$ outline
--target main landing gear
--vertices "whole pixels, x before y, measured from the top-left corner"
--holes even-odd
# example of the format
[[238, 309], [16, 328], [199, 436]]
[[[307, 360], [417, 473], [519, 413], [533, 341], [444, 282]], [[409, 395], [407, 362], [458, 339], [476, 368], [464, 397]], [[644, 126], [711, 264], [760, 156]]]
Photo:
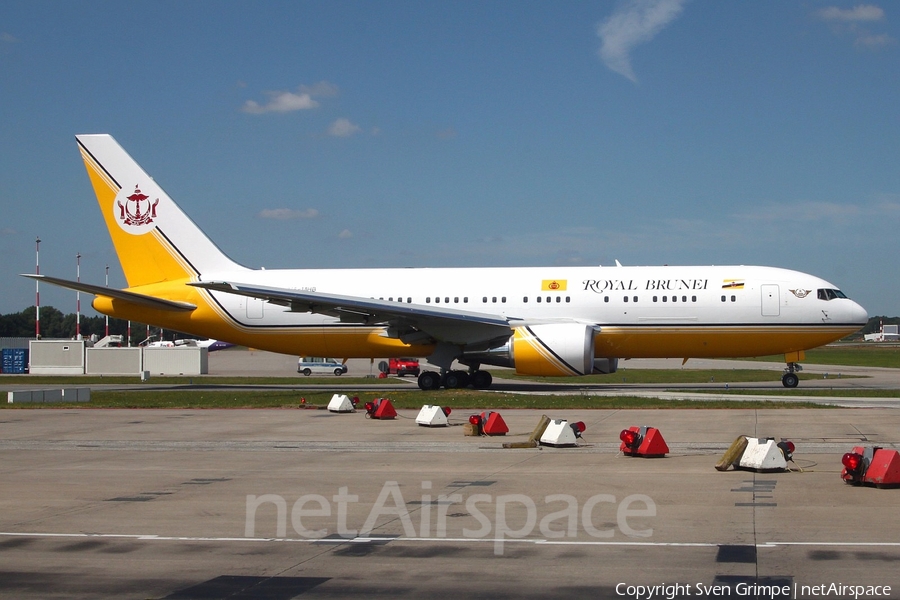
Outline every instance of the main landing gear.
[[471, 371], [453, 370], [440, 373], [433, 371], [423, 371], [418, 378], [418, 386], [423, 390], [436, 390], [442, 387], [449, 389], [455, 389], [464, 388], [471, 386], [476, 389], [485, 389], [489, 388], [492, 382], [491, 372], [480, 370]]
[[800, 364], [793, 362], [788, 362], [782, 377], [782, 382], [785, 388], [796, 388], [799, 383], [799, 378], [796, 373], [802, 370], [802, 366]]

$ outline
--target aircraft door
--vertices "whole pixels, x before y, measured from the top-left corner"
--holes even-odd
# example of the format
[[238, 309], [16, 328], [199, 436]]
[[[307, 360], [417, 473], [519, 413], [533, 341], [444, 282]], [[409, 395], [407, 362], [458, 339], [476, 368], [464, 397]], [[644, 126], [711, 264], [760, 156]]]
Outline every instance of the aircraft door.
[[762, 316], [780, 316], [780, 299], [779, 286], [774, 284], [766, 284], [761, 286], [761, 304]]
[[246, 307], [246, 315], [248, 319], [262, 319], [264, 311], [264, 301], [257, 298], [245, 297]]

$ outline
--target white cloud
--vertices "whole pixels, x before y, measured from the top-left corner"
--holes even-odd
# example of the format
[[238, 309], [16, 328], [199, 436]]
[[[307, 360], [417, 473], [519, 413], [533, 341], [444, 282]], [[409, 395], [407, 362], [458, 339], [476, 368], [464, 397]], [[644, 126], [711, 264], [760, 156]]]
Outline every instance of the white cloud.
[[681, 13], [685, 0], [628, 0], [614, 13], [597, 27], [597, 34], [602, 42], [599, 55], [607, 67], [636, 83], [637, 79], [631, 66], [630, 53], [637, 45], [648, 42]]
[[818, 10], [815, 14], [820, 20], [827, 22], [836, 35], [851, 35], [854, 39], [854, 45], [872, 50], [876, 50], [894, 43], [896, 40], [889, 35], [883, 33], [879, 34], [873, 33], [862, 24], [872, 24], [886, 20], [884, 10], [874, 5], [859, 5], [850, 9], [843, 9], [833, 6]]
[[871, 35], [871, 34], [860, 32], [857, 36], [855, 42], [856, 46], [863, 46], [870, 49], [877, 49], [891, 44], [895, 42], [895, 39], [886, 34]]
[[349, 119], [343, 118], [339, 118], [331, 124], [328, 130], [329, 135], [337, 137], [349, 137], [362, 131], [362, 130], [359, 126], [352, 123]]
[[9, 235], [15, 235], [18, 233], [15, 229], [8, 227], [2, 227], [4, 228], [0, 228], [0, 235], [4, 236]]
[[246, 101], [242, 107], [242, 111], [250, 114], [283, 113], [316, 108], [320, 105], [313, 97], [329, 97], [337, 95], [338, 87], [326, 81], [321, 81], [311, 86], [299, 85], [296, 92], [286, 91], [270, 91], [265, 93], [269, 98], [268, 102], [261, 104], [253, 100]]
[[353, 237], [353, 235], [351, 231], [347, 229], [343, 229], [338, 235], [338, 239], [349, 239]]
[[884, 18], [884, 11], [879, 7], [872, 5], [859, 5], [851, 9], [841, 9], [837, 7], [827, 7], [816, 12], [821, 19], [828, 21], [853, 22], [872, 21], [878, 21]]
[[258, 213], [258, 218], [278, 220], [309, 219], [316, 219], [319, 215], [319, 211], [313, 208], [300, 210], [285, 208], [279, 208], [275, 209], [264, 209]]
[[0, 42], [9, 43], [16, 43], [20, 40], [8, 32], [0, 32]]
[[249, 99], [243, 106], [243, 111], [252, 114], [262, 114], [272, 112], [282, 113], [315, 108], [319, 106], [318, 102], [314, 101], [309, 94], [296, 94], [289, 92], [266, 92], [271, 97], [268, 103], [261, 105], [255, 101]]

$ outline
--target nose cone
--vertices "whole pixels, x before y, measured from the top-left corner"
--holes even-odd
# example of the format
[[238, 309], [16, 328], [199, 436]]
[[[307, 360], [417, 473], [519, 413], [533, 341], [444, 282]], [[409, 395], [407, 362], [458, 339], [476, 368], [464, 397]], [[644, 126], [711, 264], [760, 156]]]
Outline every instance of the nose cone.
[[848, 321], [857, 324], [861, 327], [867, 323], [869, 318], [866, 310], [860, 305], [854, 301], [850, 301], [850, 306], [848, 310]]

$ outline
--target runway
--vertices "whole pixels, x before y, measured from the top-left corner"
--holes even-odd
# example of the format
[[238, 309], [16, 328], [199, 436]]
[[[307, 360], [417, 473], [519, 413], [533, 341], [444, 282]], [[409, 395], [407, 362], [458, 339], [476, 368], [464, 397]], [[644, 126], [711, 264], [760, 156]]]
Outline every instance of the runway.
[[[534, 427], [541, 411], [504, 411], [511, 432], [507, 439], [464, 437], [462, 427], [426, 428], [414, 424], [415, 411], [405, 411], [394, 421], [372, 421], [361, 413], [334, 414], [321, 410], [12, 410], [0, 412], [0, 598], [345, 598], [363, 596], [436, 598], [648, 598], [646, 590], [659, 585], [655, 597], [747, 597], [822, 597], [820, 585], [870, 586], [868, 597], [897, 597], [900, 586], [900, 524], [896, 518], [897, 490], [850, 487], [839, 480], [841, 454], [862, 443], [898, 448], [900, 413], [890, 408], [814, 410], [763, 410], [557, 411], [551, 417], [585, 421], [587, 429], [581, 448], [501, 449], [501, 442], [519, 440]], [[795, 471], [783, 473], [717, 472], [712, 466], [738, 434], [789, 438], [797, 444]], [[653, 424], [664, 433], [672, 453], [665, 459], [627, 458], [618, 453], [618, 432], [630, 425]], [[452, 414], [457, 424], [468, 416]]]

